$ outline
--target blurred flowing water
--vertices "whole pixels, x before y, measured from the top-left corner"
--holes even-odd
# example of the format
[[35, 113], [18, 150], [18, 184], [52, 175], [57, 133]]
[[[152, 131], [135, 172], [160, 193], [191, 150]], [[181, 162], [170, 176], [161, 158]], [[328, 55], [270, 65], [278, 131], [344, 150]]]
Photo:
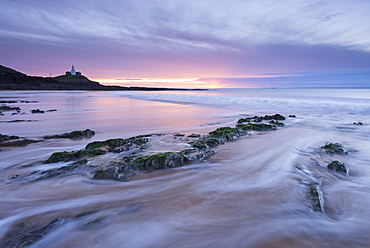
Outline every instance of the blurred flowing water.
[[[70, 140], [49, 140], [19, 148], [1, 148], [0, 155], [1, 210], [0, 215], [0, 245], [8, 245], [26, 230], [31, 235], [41, 235], [30, 247], [368, 247], [370, 242], [370, 134], [370, 89], [221, 89], [206, 91], [131, 92], [39, 92], [35, 91], [13, 92], [0, 92], [0, 100], [39, 101], [31, 103], [14, 103], [6, 105], [21, 107], [21, 113], [16, 115], [6, 112], [0, 118], [0, 133], [38, 139], [45, 135], [56, 134], [89, 128], [97, 132], [91, 139]], [[47, 159], [53, 152], [82, 149], [89, 142], [111, 138], [126, 138], [137, 135], [155, 133], [206, 133], [222, 126], [234, 126], [241, 117], [276, 113], [286, 116], [294, 114], [297, 118], [287, 118], [284, 126], [273, 132], [255, 133], [216, 148], [217, 153], [207, 160], [174, 169], [138, 175], [128, 182], [119, 182], [107, 180], [91, 180], [89, 175], [81, 173], [35, 182], [12, 180], [14, 176], [66, 165], [62, 163], [23, 167], [26, 165]], [[313, 211], [307, 198], [309, 185], [313, 183], [320, 185], [323, 194], [324, 212]], [[319, 148], [328, 142], [340, 142], [349, 153], [345, 155], [327, 155]], [[327, 170], [326, 165], [335, 159], [344, 163], [351, 169], [348, 175]], [[44, 114], [29, 114], [32, 109], [58, 109]], [[12, 120], [28, 120], [28, 122], [7, 122]], [[363, 125], [354, 124], [361, 121]]]

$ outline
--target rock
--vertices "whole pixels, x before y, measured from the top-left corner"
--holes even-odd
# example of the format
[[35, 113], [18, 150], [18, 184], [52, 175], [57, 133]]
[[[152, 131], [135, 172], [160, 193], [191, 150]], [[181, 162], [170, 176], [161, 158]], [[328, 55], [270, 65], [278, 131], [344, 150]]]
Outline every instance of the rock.
[[86, 145], [85, 149], [94, 149], [98, 148], [105, 149], [110, 152], [113, 152], [118, 153], [124, 151], [130, 150], [131, 149], [140, 147], [144, 145], [148, 142], [148, 140], [147, 136], [138, 136], [127, 139], [120, 139], [122, 138], [114, 139], [109, 139], [105, 141], [98, 141], [92, 142]]
[[8, 141], [9, 140], [20, 139], [20, 137], [18, 136], [11, 135], [13, 136], [11, 136], [0, 134], [0, 142]]
[[248, 133], [239, 128], [223, 127], [221, 127], [211, 132], [207, 135], [201, 136], [198, 140], [190, 142], [189, 144], [193, 147], [202, 150], [206, 150], [210, 148], [208, 147], [213, 147], [218, 145], [223, 144], [228, 141], [232, 141], [238, 139], [238, 137], [242, 136], [247, 134]]
[[96, 170], [93, 179], [107, 179], [121, 181], [128, 181], [134, 176], [141, 172], [152, 172], [152, 171], [165, 169], [178, 167], [183, 165], [186, 159], [180, 152], [169, 152], [165, 153], [160, 153], [152, 155], [147, 156], [135, 157], [128, 157], [123, 159], [121, 163], [113, 163], [110, 168]]
[[31, 113], [34, 114], [41, 113], [45, 113], [45, 111], [38, 109], [35, 109], [31, 110]]
[[18, 107], [14, 107], [4, 106], [0, 106], [0, 111], [19, 111], [22, 110]]
[[238, 123], [253, 122], [254, 122], [258, 123], [263, 121], [264, 120], [277, 120], [275, 121], [281, 120], [285, 120], [285, 117], [279, 114], [276, 114], [274, 115], [256, 116], [252, 117], [242, 118], [238, 120]]
[[196, 149], [187, 149], [183, 151], [182, 152], [183, 156], [189, 161], [202, 160], [209, 157], [210, 156], [216, 153], [214, 152], [216, 151], [209, 149], [200, 150]]
[[345, 164], [338, 161], [333, 161], [327, 165], [327, 168], [336, 172], [343, 172], [347, 174], [348, 174], [349, 170], [349, 169]]
[[107, 152], [105, 150], [97, 149], [94, 149], [90, 150], [81, 150], [69, 152], [66, 151], [62, 152], [56, 152], [51, 155], [44, 163], [49, 163], [66, 162], [76, 160], [87, 157], [95, 156], [99, 155], [103, 155]]
[[60, 218], [55, 218], [46, 225], [39, 227], [41, 223], [21, 223], [11, 229], [0, 242], [0, 247], [15, 247], [19, 248], [23, 247], [27, 247], [31, 245], [36, 242], [56, 228], [64, 223], [64, 219]]
[[184, 164], [185, 160], [184, 156], [179, 152], [169, 152], [165, 153], [160, 153], [153, 155], [146, 156], [140, 157], [136, 159], [127, 166], [124, 167], [132, 169], [131, 168], [135, 170], [148, 172], [152, 171], [178, 167]]
[[364, 124], [361, 122], [354, 122], [353, 125], [363, 126], [362, 125]]
[[112, 167], [104, 170], [102, 169], [96, 170], [94, 175], [92, 179], [104, 179], [120, 181], [127, 181], [131, 179], [131, 178], [139, 173], [138, 171], [131, 169], [132, 170], [121, 168], [123, 167]]
[[79, 167], [78, 163], [74, 163], [71, 165], [65, 166], [58, 168], [48, 170], [41, 172], [40, 177], [39, 177], [33, 181], [38, 181], [46, 179], [48, 179], [65, 174], [69, 173], [75, 169]]
[[38, 140], [31, 140], [22, 138], [18, 136], [12, 136], [4, 135], [0, 134], [0, 147], [16, 147], [25, 146], [29, 144], [34, 143], [41, 142]]
[[296, 115], [289, 115], [290, 118], [296, 118]]
[[181, 133], [177, 133], [173, 135], [176, 137], [182, 137], [186, 135]]
[[263, 123], [249, 123], [247, 124], [237, 124], [237, 127], [245, 131], [262, 131], [275, 130], [277, 126]]
[[199, 134], [193, 134], [195, 133], [188, 135], [188, 137], [193, 138], [198, 138], [202, 136]]
[[89, 129], [87, 129], [83, 131], [77, 130], [79, 131], [73, 131], [69, 133], [66, 133], [54, 135], [48, 136], [44, 136], [44, 139], [49, 139], [66, 138], [80, 138], [91, 137], [95, 135], [95, 132]]
[[0, 143], [0, 147], [18, 147], [27, 146], [29, 144], [40, 142], [41, 142], [40, 140], [36, 140], [22, 139], [18, 139], [20, 140], [15, 140], [3, 142]]
[[275, 120], [271, 120], [269, 123], [273, 125], [281, 127], [285, 126], [285, 124], [281, 122]]
[[220, 142], [218, 143], [224, 143], [227, 141], [231, 141], [235, 140], [239, 137], [247, 134], [246, 132], [238, 128], [225, 127], [221, 127], [209, 133], [209, 135], [210, 137], [218, 139]]
[[320, 148], [325, 149], [325, 152], [331, 154], [337, 153], [338, 154], [344, 154], [348, 153], [344, 150], [342, 145], [338, 143], [329, 143], [325, 145]]
[[322, 192], [320, 189], [319, 184], [315, 183], [309, 186], [309, 194], [308, 192], [307, 198], [309, 199], [311, 207], [313, 210], [314, 211], [318, 211], [323, 212], [323, 199]]

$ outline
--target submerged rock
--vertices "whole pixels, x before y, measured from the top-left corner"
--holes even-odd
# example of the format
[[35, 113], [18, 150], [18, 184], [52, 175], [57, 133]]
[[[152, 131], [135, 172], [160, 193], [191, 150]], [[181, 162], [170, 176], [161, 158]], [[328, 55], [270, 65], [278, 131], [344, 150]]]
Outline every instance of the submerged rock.
[[67, 133], [53, 135], [47, 136], [49, 135], [44, 136], [44, 139], [49, 139], [66, 138], [80, 138], [91, 137], [95, 135], [95, 132], [89, 129], [85, 129], [87, 130], [81, 131], [82, 130], [74, 131]]
[[20, 139], [20, 137], [18, 136], [11, 135], [13, 136], [11, 136], [0, 134], [0, 142], [2, 142], [10, 140]]
[[5, 106], [0, 106], [0, 111], [17, 111], [17, 112], [21, 110], [19, 107], [11, 107], [7, 106], [3, 105]]
[[347, 174], [348, 174], [349, 170], [349, 169], [345, 164], [338, 161], [333, 161], [327, 165], [327, 168], [334, 171], [339, 172], [343, 172]]
[[33, 224], [25, 223], [21, 223], [11, 229], [0, 242], [0, 247], [15, 247], [19, 248], [23, 247], [27, 247], [33, 244], [59, 226], [63, 224], [64, 219], [60, 218], [55, 218], [46, 225], [42, 226], [38, 223], [31, 223]]
[[38, 140], [33, 140], [22, 138], [21, 137], [12, 135], [13, 136], [4, 135], [0, 134], [0, 147], [16, 147], [25, 146], [29, 144], [34, 143], [41, 142]]
[[344, 150], [342, 145], [338, 143], [329, 143], [321, 147], [321, 148], [326, 150], [324, 151], [330, 154], [334, 154], [335, 153], [340, 154], [344, 154], [348, 153]]

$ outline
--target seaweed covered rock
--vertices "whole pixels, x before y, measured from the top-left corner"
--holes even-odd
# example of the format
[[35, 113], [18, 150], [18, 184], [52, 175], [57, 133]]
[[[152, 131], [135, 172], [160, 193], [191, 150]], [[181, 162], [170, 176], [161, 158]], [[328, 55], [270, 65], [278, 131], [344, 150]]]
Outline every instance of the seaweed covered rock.
[[47, 163], [66, 162], [80, 159], [86, 157], [101, 155], [103, 155], [107, 152], [105, 150], [97, 149], [93, 149], [91, 150], [81, 150], [69, 152], [66, 151], [62, 152], [55, 152], [44, 162]]
[[285, 117], [279, 114], [277, 114], [273, 115], [257, 116], [252, 117], [242, 118], [238, 120], [238, 123], [253, 122], [254, 122], [258, 123], [264, 121], [262, 120], [267, 120], [267, 121], [271, 120], [280, 121], [278, 120], [282, 121], [285, 120]]
[[114, 152], [117, 153], [131, 149], [136, 147], [140, 147], [148, 142], [148, 140], [147, 136], [136, 136], [131, 138], [125, 139], [120, 138], [114, 139], [110, 139], [103, 141], [95, 141], [90, 143], [86, 145], [85, 149], [89, 150], [92, 149], [96, 149], [98, 148], [105, 149], [110, 152]]
[[333, 161], [327, 165], [327, 168], [336, 172], [342, 172], [348, 174], [349, 169], [348, 168], [345, 164], [338, 161]]
[[326, 153], [333, 154], [337, 153], [338, 154], [344, 154], [348, 153], [344, 150], [342, 145], [338, 143], [329, 143], [323, 146], [320, 147], [325, 150]]
[[140, 171], [150, 171], [159, 170], [178, 167], [184, 164], [185, 160], [185, 158], [182, 154], [181, 152], [168, 152], [166, 153], [160, 153], [153, 155], [146, 156], [140, 157], [136, 159], [127, 166], [130, 168]]
[[224, 127], [220, 127], [206, 135], [202, 136], [197, 140], [189, 143], [189, 144], [195, 148], [202, 150], [208, 149], [209, 147], [213, 147], [224, 143], [228, 141], [232, 141], [237, 139], [239, 137], [247, 134], [248, 133], [239, 128]]
[[238, 128], [225, 127], [221, 127], [209, 133], [209, 136], [213, 138], [215, 138], [223, 142], [235, 140], [240, 136], [248, 134], [244, 131]]
[[246, 124], [237, 124], [237, 127], [245, 131], [264, 131], [275, 130], [277, 128], [275, 124], [274, 125], [262, 123], [250, 123]]
[[93, 179], [107, 179], [121, 181], [127, 181], [137, 174], [141, 172], [148, 172], [182, 166], [186, 160], [182, 153], [178, 152], [168, 152], [166, 153], [160, 153], [152, 155], [137, 157], [132, 157], [124, 158], [121, 163], [115, 163], [106, 169], [102, 169], [96, 170], [94, 174]]
[[44, 136], [44, 139], [49, 139], [66, 138], [81, 138], [90, 137], [95, 135], [95, 132], [89, 129], [85, 129], [87, 130], [80, 131], [82, 130], [74, 131], [67, 133], [53, 135], [47, 136], [49, 135]]

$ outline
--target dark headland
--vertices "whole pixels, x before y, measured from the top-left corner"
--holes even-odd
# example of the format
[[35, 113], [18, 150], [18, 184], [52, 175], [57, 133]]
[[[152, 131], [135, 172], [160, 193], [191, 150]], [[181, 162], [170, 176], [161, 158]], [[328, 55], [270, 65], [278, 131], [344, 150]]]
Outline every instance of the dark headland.
[[25, 74], [4, 66], [0, 65], [0, 90], [86, 90], [109, 91], [135, 90], [150, 91], [178, 90], [193, 90], [191, 89], [165, 88], [143, 87], [133, 87], [111, 86], [103, 85], [97, 82], [91, 81], [86, 77], [82, 75], [62, 75], [55, 77], [47, 77], [29, 76]]

